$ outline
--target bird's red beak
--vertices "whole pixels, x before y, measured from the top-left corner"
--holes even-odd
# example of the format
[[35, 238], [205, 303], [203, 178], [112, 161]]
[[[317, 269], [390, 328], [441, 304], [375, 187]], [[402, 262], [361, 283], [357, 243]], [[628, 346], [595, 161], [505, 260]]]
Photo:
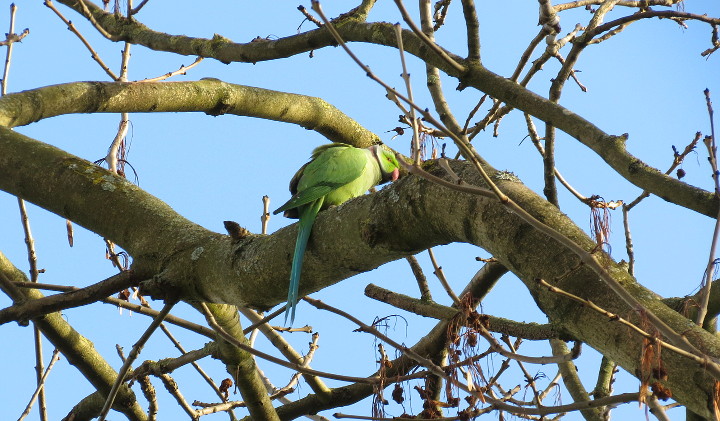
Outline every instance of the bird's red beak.
[[392, 171], [391, 176], [391, 181], [396, 181], [399, 177], [399, 170], [400, 169], [396, 168]]

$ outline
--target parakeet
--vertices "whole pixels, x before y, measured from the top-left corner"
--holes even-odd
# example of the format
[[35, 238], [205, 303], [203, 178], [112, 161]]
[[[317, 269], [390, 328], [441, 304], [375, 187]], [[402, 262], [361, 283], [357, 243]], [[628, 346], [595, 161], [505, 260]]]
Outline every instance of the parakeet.
[[304, 254], [314, 222], [319, 211], [334, 205], [339, 205], [348, 200], [362, 195], [374, 186], [389, 181], [395, 181], [399, 175], [399, 165], [394, 155], [377, 144], [368, 148], [358, 148], [342, 143], [335, 143], [320, 146], [314, 150], [310, 161], [298, 170], [290, 182], [291, 199], [277, 209], [274, 213], [284, 212], [285, 217], [299, 218], [297, 239], [291, 268], [290, 283], [285, 315], [285, 324], [290, 315], [290, 325], [294, 320]]

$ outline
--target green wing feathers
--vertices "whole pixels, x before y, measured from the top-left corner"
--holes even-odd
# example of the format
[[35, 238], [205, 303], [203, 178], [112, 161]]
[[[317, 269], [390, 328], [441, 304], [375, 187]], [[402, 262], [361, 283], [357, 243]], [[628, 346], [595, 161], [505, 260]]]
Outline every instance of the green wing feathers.
[[[365, 150], [339, 143], [320, 146], [313, 151], [312, 160], [298, 171], [290, 182], [290, 189], [293, 197], [279, 208], [273, 212], [275, 214], [305, 205], [327, 195], [350, 182], [358, 178], [361, 174], [366, 163]], [[331, 205], [336, 205], [340, 203], [325, 203], [323, 209]]]

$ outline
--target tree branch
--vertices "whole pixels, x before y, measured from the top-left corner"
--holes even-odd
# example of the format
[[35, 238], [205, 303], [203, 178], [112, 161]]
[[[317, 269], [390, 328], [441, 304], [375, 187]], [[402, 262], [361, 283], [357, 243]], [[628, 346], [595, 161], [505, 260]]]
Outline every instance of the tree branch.
[[12, 321], [17, 321], [21, 324], [27, 324], [27, 320], [46, 314], [69, 308], [90, 304], [105, 298], [112, 294], [137, 284], [146, 277], [131, 271], [124, 271], [102, 281], [87, 287], [64, 293], [27, 301], [21, 304], [15, 304], [0, 311], [0, 325]]
[[[715, 216], [719, 207], [718, 201], [711, 193], [667, 176], [630, 154], [625, 147], [626, 136], [611, 136], [577, 114], [530, 91], [514, 82], [494, 73], [476, 62], [466, 60], [445, 50], [443, 55], [463, 69], [451, 64], [427, 48], [427, 44], [411, 31], [403, 30], [403, 49], [461, 81], [461, 88], [468, 86], [475, 88], [512, 107], [528, 113], [565, 132], [593, 150], [617, 172], [633, 184], [666, 200], [711, 217]], [[283, 58], [334, 45], [335, 41], [325, 27], [275, 40], [263, 40], [238, 45], [218, 35], [211, 40], [171, 35], [153, 31], [135, 21], [127, 21], [88, 3], [93, 18], [107, 31], [122, 40], [142, 45], [160, 51], [169, 51], [185, 55], [211, 57], [225, 63], [234, 62], [255, 62]], [[381, 22], [367, 23], [351, 14], [335, 21], [334, 26], [345, 41], [377, 44], [398, 48], [393, 25]], [[60, 0], [64, 4], [83, 14], [83, 4], [77, 0]]]
[[[557, 287], [582, 297], [592, 297], [594, 301], [613, 304], [606, 309], [616, 314], [634, 314], [588, 267], [577, 267], [578, 259], [573, 253], [506, 210], [497, 200], [449, 189], [414, 177], [407, 177], [378, 193], [357, 199], [320, 213], [313, 229], [314, 239], [307, 249], [301, 294], [305, 295], [390, 261], [408, 256], [430, 247], [451, 242], [468, 242], [484, 248], [523, 280], [542, 310], [572, 335], [596, 348], [634, 374], [638, 366], [642, 339], [622, 328], [609, 327], [601, 315], [537, 286], [534, 280], [539, 277], [555, 281]], [[78, 158], [0, 127], [0, 187], [83, 225], [119, 243], [139, 260], [152, 267], [165, 268], [162, 274], [145, 285], [147, 290], [160, 295], [166, 287], [180, 294], [183, 298], [267, 308], [285, 300], [291, 250], [295, 244], [296, 226], [286, 227], [269, 236], [248, 236], [239, 241], [207, 231], [179, 217], [165, 204], [136, 187]], [[700, 349], [716, 358], [713, 349], [720, 348], [715, 338], [665, 306], [652, 294], [634, 281], [625, 270], [600, 253], [599, 258], [610, 274], [646, 308]], [[594, 250], [594, 242], [555, 208], [529, 190], [515, 178], [486, 166], [501, 191], [521, 207], [586, 250]], [[698, 413], [706, 413], [705, 402], [713, 389], [704, 368], [671, 353], [664, 353], [664, 360], [670, 376], [668, 384], [679, 400]], [[469, 185], [483, 185], [474, 168], [467, 163], [453, 162], [453, 170]], [[114, 203], [113, 209], [100, 216], [87, 203]], [[122, 222], [128, 215], [147, 221], [132, 229]], [[429, 162], [428, 169], [443, 177], [446, 172]], [[518, 240], [527, 246], [518, 249]], [[114, 231], [119, 224], [124, 229]]]
[[[80, 372], [98, 391], [105, 398], [118, 374], [96, 350], [90, 341], [72, 328], [59, 313], [52, 313], [33, 320], [46, 338], [64, 355], [68, 362], [77, 368]], [[133, 392], [130, 388], [124, 385], [120, 389], [113, 408], [122, 413], [131, 420], [143, 421], [147, 419], [147, 416], [137, 401]], [[25, 275], [9, 262], [4, 255], [0, 252], [0, 277], [6, 278], [13, 283], [27, 281]], [[0, 288], [15, 301], [32, 300], [42, 298], [42, 294], [36, 289], [7, 289], [4, 284], [0, 284]]]

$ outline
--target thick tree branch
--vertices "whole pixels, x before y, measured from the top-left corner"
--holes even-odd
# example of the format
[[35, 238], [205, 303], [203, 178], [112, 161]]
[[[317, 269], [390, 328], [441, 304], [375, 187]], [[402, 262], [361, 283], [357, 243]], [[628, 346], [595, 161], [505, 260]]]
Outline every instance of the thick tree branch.
[[359, 147], [366, 147], [380, 142], [380, 138], [325, 101], [319, 98], [227, 83], [214, 79], [205, 79], [192, 82], [127, 83], [101, 82], [78, 82], [50, 86], [8, 95], [0, 98], [0, 125], [11, 127], [23, 126], [43, 119], [61, 115], [81, 113], [107, 113], [184, 112], [203, 112], [210, 115], [231, 114], [292, 123], [317, 132], [330, 140], [343, 142]]
[[[551, 279], [560, 289], [607, 304], [608, 312], [633, 316], [633, 310], [626, 307], [588, 268], [579, 266], [575, 255], [510, 213], [495, 200], [451, 190], [414, 177], [407, 177], [378, 193], [360, 198], [323, 212], [318, 217], [306, 255], [301, 294], [311, 293], [353, 275], [434, 246], [454, 242], [468, 242], [484, 248], [523, 280], [542, 310], [570, 334], [596, 348], [634, 374], [638, 370], [641, 338], [623, 328], [608, 324], [602, 315], [537, 286], [535, 278]], [[289, 267], [296, 234], [296, 226], [286, 227], [269, 236], [250, 236], [238, 241], [205, 230], [179, 218], [163, 203], [137, 188], [84, 161], [41, 143], [0, 127], [0, 187], [92, 229], [118, 242], [138, 260], [163, 269], [162, 275], [146, 285], [148, 290], [161, 295], [164, 288], [170, 288], [185, 298], [262, 307], [270, 307], [285, 300]], [[717, 339], [667, 307], [608, 258], [600, 255], [609, 272], [647, 308], [700, 349], [715, 357], [720, 346]], [[503, 192], [538, 219], [557, 230], [587, 250], [594, 250], [595, 243], [559, 211], [513, 178], [487, 167]], [[663, 355], [670, 376], [667, 383], [678, 400], [699, 413], [710, 414], [705, 406], [713, 386], [704, 369], [667, 351]], [[117, 212], [151, 219], [148, 223], [118, 231], [113, 228], [119, 221], [112, 212], [100, 223], [88, 199], [101, 198], [98, 203], [116, 202]], [[467, 183], [480, 185], [477, 173], [468, 163], [454, 162], [453, 169]], [[22, 185], [10, 180], [27, 179]], [[118, 188], [108, 190], [105, 182]], [[442, 169], [429, 167], [441, 175]]]
[[[461, 81], [461, 87], [470, 86], [488, 94], [500, 101], [534, 116], [574, 137], [595, 152], [622, 176], [635, 185], [671, 202], [711, 217], [716, 215], [719, 204], [717, 199], [710, 193], [663, 174], [658, 170], [649, 166], [628, 152], [625, 146], [626, 136], [611, 136], [578, 115], [489, 70], [476, 61], [468, 60], [446, 51], [448, 57], [463, 67], [461, 72], [429, 49], [412, 31], [404, 30], [402, 35], [404, 50]], [[138, 44], [160, 51], [169, 51], [185, 55], [211, 57], [223, 62], [255, 62], [283, 58], [329, 46], [335, 45], [335, 41], [324, 27], [296, 35], [273, 40], [263, 40], [242, 44], [237, 44], [219, 36], [211, 40], [181, 36], [175, 36], [153, 31], [135, 21], [131, 21], [103, 11], [96, 6], [88, 5], [95, 20], [107, 31], [121, 40]], [[381, 22], [367, 23], [363, 19], [348, 15], [334, 21], [334, 26], [345, 41], [377, 44], [398, 48], [393, 25]], [[60, 0], [64, 4], [83, 14], [83, 5], [77, 0]]]
[[[84, 82], [52, 86], [6, 96], [0, 99], [0, 125], [14, 127], [61, 114], [96, 112], [124, 112], [197, 111], [212, 114], [225, 113], [257, 117], [293, 123], [316, 131], [333, 141], [341, 141], [361, 147], [379, 142], [379, 138], [326, 102], [316, 98], [230, 84], [211, 79], [194, 82], [151, 83], [124, 83]], [[572, 127], [568, 133], [577, 137], [597, 153], [630, 182], [667, 200], [709, 216], [716, 215], [717, 201], [712, 193], [681, 182], [644, 163], [627, 152], [624, 138], [607, 135], [589, 122], [569, 111], [538, 96], [514, 83], [481, 68], [477, 73], [478, 84], [492, 86], [492, 96], [514, 96], [517, 92], [533, 110], [540, 110], [557, 128]]]

